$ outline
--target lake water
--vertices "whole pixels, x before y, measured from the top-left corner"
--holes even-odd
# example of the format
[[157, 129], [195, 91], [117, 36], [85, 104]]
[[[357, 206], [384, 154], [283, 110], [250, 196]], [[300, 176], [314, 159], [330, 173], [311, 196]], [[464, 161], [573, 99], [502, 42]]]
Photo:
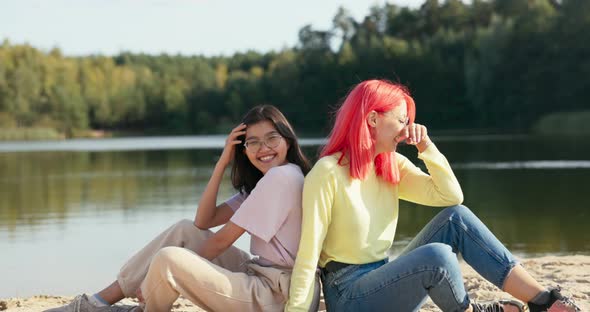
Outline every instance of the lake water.
[[[0, 281], [0, 298], [38, 294], [70, 295], [96, 291], [113, 281], [120, 266], [136, 251], [158, 233], [180, 219], [194, 217], [200, 194], [204, 188], [223, 143], [224, 136], [149, 138], [0, 143]], [[590, 140], [582, 138], [549, 139], [523, 136], [489, 136], [485, 137], [434, 137], [438, 147], [447, 156], [463, 188], [466, 203], [505, 244], [519, 256], [535, 256], [547, 254], [590, 254]], [[392, 253], [398, 252], [439, 209], [419, 206], [402, 202], [397, 234]], [[305, 140], [307, 155], [314, 156], [322, 140]], [[220, 190], [219, 201], [234, 194], [227, 177]], [[414, 147], [405, 146], [399, 151], [416, 160]], [[246, 234], [236, 244], [247, 251], [249, 238]]]

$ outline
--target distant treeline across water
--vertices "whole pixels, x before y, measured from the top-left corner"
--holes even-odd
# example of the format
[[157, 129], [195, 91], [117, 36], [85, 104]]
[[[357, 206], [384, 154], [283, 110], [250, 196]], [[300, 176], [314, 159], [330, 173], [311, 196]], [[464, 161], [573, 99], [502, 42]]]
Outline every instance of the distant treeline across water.
[[330, 113], [354, 83], [370, 78], [382, 78], [407, 84], [417, 103], [419, 121], [433, 129], [493, 129], [503, 131], [527, 131], [540, 117], [551, 113], [587, 110], [590, 88], [590, 1], [584, 0], [473, 0], [468, 4], [458, 0], [427, 0], [417, 9], [388, 4], [376, 6], [361, 20], [355, 20], [344, 7], [337, 11], [330, 29], [316, 29], [308, 25], [300, 28], [298, 44], [280, 51], [238, 53], [230, 57], [214, 57], [123, 53], [115, 56], [65, 57], [57, 47], [45, 52], [28, 45], [15, 45], [5, 40], [0, 46], [0, 129], [46, 129], [29, 135], [54, 137], [83, 135], [91, 129], [114, 129], [156, 134], [185, 134], [224, 133], [252, 106], [264, 103], [276, 105], [292, 120], [299, 132], [308, 135], [325, 136], [331, 120]]

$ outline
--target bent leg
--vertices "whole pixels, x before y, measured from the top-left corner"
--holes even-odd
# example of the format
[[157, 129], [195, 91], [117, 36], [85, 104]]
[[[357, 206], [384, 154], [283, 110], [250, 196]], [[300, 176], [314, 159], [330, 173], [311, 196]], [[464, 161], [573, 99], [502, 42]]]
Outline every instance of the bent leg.
[[[198, 229], [191, 220], [181, 220], [164, 231], [130, 258], [126, 264], [121, 269], [117, 277], [117, 281], [125, 297], [135, 297], [136, 292], [147, 273], [153, 257], [160, 249], [170, 246], [181, 247], [195, 251], [205, 240], [213, 234], [211, 231]], [[250, 255], [236, 247], [232, 246], [212, 262], [231, 271], [246, 271], [245, 263], [250, 259]]]
[[454, 253], [461, 253], [467, 263], [486, 279], [502, 290], [507, 276], [514, 266], [518, 263], [514, 257], [487, 227], [467, 207], [459, 205], [447, 208], [442, 211], [431, 220], [410, 243], [402, 253], [402, 255], [420, 246], [435, 242], [446, 244], [452, 247]]
[[[327, 306], [329, 311], [418, 311], [429, 295], [438, 307], [445, 311], [464, 311], [468, 308], [470, 303], [464, 286], [457, 258], [448, 245], [437, 243], [432, 243], [417, 248], [398, 258], [375, 269], [369, 268], [369, 272], [363, 272], [363, 265], [355, 266], [344, 274], [339, 271], [332, 273], [323, 274], [323, 279]], [[348, 267], [340, 270], [347, 270]]]
[[166, 247], [158, 252], [151, 263], [148, 274], [142, 284], [141, 289], [145, 302], [144, 311], [169, 311], [180, 294], [206, 310], [217, 311], [282, 311], [288, 295], [280, 290], [288, 286], [291, 273], [273, 268], [264, 268], [259, 270], [275, 271], [261, 275], [259, 271], [249, 269], [248, 273], [242, 272], [232, 272], [213, 263], [184, 248]]

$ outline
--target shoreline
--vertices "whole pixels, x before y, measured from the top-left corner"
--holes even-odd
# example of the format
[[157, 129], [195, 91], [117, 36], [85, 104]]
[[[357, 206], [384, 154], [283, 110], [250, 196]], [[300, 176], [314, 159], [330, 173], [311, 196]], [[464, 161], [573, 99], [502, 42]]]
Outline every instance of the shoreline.
[[[523, 258], [519, 259], [524, 267], [544, 286], [553, 286], [560, 285], [563, 289], [563, 293], [573, 298], [583, 311], [590, 311], [590, 255], [569, 255], [567, 256], [546, 256], [531, 258]], [[6, 298], [0, 299], [0, 311], [20, 312], [31, 311], [41, 311], [68, 303], [75, 296], [55, 296], [42, 294], [26, 298]], [[481, 277], [462, 260], [461, 265], [466, 288], [472, 301], [486, 301], [507, 298], [511, 298], [510, 295], [501, 291]], [[181, 298], [174, 303], [173, 311], [179, 311], [198, 312], [204, 311], [186, 299]], [[429, 312], [440, 311], [429, 299], [420, 311]], [[136, 299], [124, 299], [121, 304], [137, 304]]]

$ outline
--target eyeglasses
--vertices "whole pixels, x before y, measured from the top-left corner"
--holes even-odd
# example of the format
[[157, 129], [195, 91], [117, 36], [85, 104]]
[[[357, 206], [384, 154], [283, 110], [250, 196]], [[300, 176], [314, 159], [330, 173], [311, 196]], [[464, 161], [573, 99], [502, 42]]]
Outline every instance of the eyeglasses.
[[283, 138], [281, 135], [276, 134], [267, 137], [263, 140], [262, 141], [256, 140], [245, 141], [244, 146], [248, 151], [254, 153], [258, 152], [261, 149], [263, 144], [269, 148], [274, 148], [278, 146]]

